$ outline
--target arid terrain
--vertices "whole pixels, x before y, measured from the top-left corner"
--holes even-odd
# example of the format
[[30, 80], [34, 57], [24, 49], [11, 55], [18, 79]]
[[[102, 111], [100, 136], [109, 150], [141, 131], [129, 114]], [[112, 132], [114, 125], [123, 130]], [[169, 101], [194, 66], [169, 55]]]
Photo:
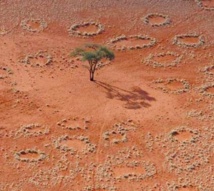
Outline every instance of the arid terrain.
[[[214, 191], [214, 0], [72, 0], [0, 0], [0, 165], [0, 191]], [[115, 59], [110, 62], [102, 62], [95, 75], [95, 82], [90, 81], [86, 62], [70, 56], [71, 51], [86, 43], [98, 43], [108, 47], [115, 52]]]

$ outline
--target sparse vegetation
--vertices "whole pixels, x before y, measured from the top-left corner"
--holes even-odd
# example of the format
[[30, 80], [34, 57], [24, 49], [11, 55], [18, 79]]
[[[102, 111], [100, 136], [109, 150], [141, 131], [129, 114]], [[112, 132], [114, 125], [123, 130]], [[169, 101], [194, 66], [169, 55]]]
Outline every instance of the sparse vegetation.
[[[0, 191], [21, 191], [32, 190], [117, 191], [214, 191], [213, 171], [214, 161], [214, 65], [212, 20], [214, 7], [214, 0], [152, 1], [103, 0], [97, 1], [34, 1], [30, 0], [16, 1], [0, 0], [0, 44], [1, 48], [0, 75], [0, 140], [1, 164]], [[89, 71], [91, 80], [97, 80], [92, 84], [89, 80]], [[84, 44], [89, 42], [99, 44]], [[111, 67], [116, 60], [115, 66]]]
[[[165, 15], [157, 13], [154, 13], [146, 15], [143, 19], [144, 23], [147, 24], [151, 25], [153, 27], [165, 26], [170, 24], [171, 22], [171, 21], [168, 15]], [[153, 22], [152, 20], [153, 18]]]
[[76, 57], [76, 56], [80, 56], [81, 57], [83, 61], [88, 61], [89, 65], [90, 81], [94, 81], [94, 75], [97, 68], [98, 64], [102, 59], [113, 60], [115, 57], [114, 53], [106, 47], [101, 45], [95, 44], [87, 44], [83, 46], [85, 47], [79, 47], [74, 50], [71, 54], [71, 56]]
[[[94, 22], [83, 22], [85, 23], [76, 24], [72, 25], [69, 29], [68, 31], [70, 35], [72, 35], [82, 37], [80, 36], [85, 37], [90, 37], [95, 36], [102, 33], [104, 30], [104, 26], [98, 23]], [[80, 28], [86, 28], [91, 26], [93, 26], [97, 28], [97, 30], [93, 32], [87, 32], [87, 30], [84, 32], [79, 31]]]
[[[120, 35], [122, 36], [115, 37], [115, 38], [110, 40], [110, 44], [117, 50], [122, 50], [120, 51], [127, 50], [131, 50], [147, 48], [153, 47], [157, 43], [155, 38], [150, 37], [146, 35], [130, 35], [128, 36], [124, 35]], [[132, 41], [130, 40], [135, 40], [139, 41], [139, 44], [134, 45], [133, 43], [133, 45], [129, 45], [117, 46], [117, 43], [123, 41]]]

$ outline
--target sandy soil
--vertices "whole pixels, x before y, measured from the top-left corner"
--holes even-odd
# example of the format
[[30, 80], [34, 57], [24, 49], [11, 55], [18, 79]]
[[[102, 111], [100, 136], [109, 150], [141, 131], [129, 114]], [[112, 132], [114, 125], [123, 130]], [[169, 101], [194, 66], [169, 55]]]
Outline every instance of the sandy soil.
[[[69, 1], [43, 0], [0, 0], [0, 138], [0, 191], [7, 191], [132, 191], [213, 191], [214, 185], [213, 169], [214, 165], [213, 143], [214, 129], [214, 45], [214, 18], [213, 1], [187, 0], [150, 0], [119, 1], [87, 0]], [[86, 68], [87, 64], [69, 56], [70, 52], [76, 47], [89, 42], [105, 44], [115, 51], [116, 59], [97, 71], [94, 82], [89, 82], [89, 75]], [[112, 45], [111, 40], [122, 35], [144, 35], [156, 40], [153, 46], [134, 47], [143, 44], [139, 39], [121, 40]], [[101, 25], [80, 26], [77, 30], [79, 35], [69, 32], [71, 25], [94, 22]], [[152, 17], [146, 22], [147, 15]], [[89, 37], [86, 33], [94, 33]], [[118, 46], [124, 48], [118, 50]]]

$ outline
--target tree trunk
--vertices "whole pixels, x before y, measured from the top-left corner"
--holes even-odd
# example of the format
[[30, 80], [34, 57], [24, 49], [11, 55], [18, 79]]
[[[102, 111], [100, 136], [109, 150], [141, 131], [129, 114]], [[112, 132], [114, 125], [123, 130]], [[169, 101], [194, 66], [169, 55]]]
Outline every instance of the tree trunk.
[[89, 62], [90, 66], [89, 72], [90, 76], [90, 81], [93, 81], [94, 80], [93, 77], [92, 73], [93, 69], [93, 67], [92, 62]]
[[90, 81], [94, 81], [94, 74], [91, 70], [90, 73]]
[[92, 71], [92, 74], [91, 81], [94, 81], [94, 71]]
[[90, 81], [94, 81], [94, 76], [96, 68], [97, 62], [95, 62], [91, 65], [90, 70]]

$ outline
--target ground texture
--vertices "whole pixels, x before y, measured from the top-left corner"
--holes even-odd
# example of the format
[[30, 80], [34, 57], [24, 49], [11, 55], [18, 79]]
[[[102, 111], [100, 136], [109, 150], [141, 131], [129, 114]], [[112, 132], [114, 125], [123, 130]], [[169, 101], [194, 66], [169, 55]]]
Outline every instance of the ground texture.
[[[213, 191], [214, 185], [214, 63], [214, 0], [200, 0], [110, 0], [106, 1], [100, 0], [44, 0], [0, 0], [0, 140], [0, 191], [9, 191], [152, 191]], [[68, 55], [76, 47], [88, 42], [104, 44], [115, 51], [116, 59], [110, 63], [104, 62], [95, 75], [96, 82], [90, 82], [86, 63]]]

